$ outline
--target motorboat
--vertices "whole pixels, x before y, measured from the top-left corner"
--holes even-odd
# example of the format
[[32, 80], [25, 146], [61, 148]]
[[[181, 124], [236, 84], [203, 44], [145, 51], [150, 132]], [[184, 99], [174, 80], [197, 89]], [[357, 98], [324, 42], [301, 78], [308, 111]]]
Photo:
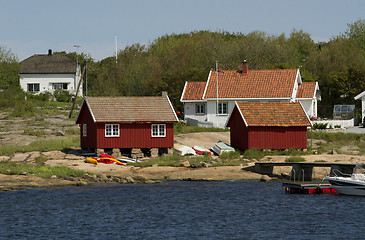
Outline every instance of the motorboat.
[[196, 153], [194, 149], [188, 146], [178, 144], [174, 144], [174, 149], [175, 153], [181, 156], [190, 155], [196, 155]]
[[337, 193], [345, 195], [364, 196], [365, 196], [365, 164], [357, 164], [354, 168], [353, 173], [351, 174], [344, 174], [337, 170], [338, 171], [333, 171], [333, 176], [327, 176], [323, 179], [328, 181], [333, 187], [336, 191]]

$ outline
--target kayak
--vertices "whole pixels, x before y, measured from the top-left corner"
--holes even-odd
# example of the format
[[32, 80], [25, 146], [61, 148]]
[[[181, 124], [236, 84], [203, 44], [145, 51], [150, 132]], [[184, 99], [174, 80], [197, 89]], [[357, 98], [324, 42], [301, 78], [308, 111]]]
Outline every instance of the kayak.
[[212, 154], [211, 151], [205, 148], [195, 145], [193, 148], [196, 153], [196, 154], [201, 155], [207, 154], [210, 155]]
[[98, 163], [111, 164], [121, 165], [125, 166], [127, 164], [125, 163], [124, 163], [107, 154], [100, 154], [99, 157], [87, 158], [86, 157], [85, 162], [89, 163], [98, 164]]

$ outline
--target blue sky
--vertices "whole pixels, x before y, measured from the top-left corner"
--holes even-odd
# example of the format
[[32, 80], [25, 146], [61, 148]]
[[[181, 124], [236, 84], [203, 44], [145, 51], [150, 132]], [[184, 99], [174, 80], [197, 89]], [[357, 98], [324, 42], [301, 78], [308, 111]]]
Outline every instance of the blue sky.
[[149, 44], [159, 37], [168, 34], [177, 33], [186, 33], [197, 30], [240, 32], [245, 34], [255, 31], [263, 31], [270, 35], [289, 34], [294, 28], [309, 33], [314, 41], [325, 41], [346, 31], [348, 23], [352, 23], [360, 18], [365, 19], [365, 1], [361, 0], [344, 1], [340, 0], [220, 0], [101, 0], [0, 0], [0, 45], [9, 49], [21, 60], [34, 54], [47, 53], [48, 49], [70, 52], [75, 50], [74, 45], [80, 45], [79, 52], [89, 53], [96, 61], [114, 55], [115, 47], [115, 35], [117, 35], [118, 49], [122, 49], [126, 46], [134, 43]]

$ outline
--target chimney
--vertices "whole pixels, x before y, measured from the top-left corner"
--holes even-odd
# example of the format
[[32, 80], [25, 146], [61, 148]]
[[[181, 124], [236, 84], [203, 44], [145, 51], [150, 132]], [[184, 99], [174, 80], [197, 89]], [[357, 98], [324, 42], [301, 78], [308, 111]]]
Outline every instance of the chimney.
[[242, 70], [242, 74], [247, 74], [248, 72], [248, 64], [246, 60], [245, 59], [242, 63], [241, 70]]
[[52, 56], [52, 49], [49, 49], [48, 52], [48, 56]]
[[167, 92], [168, 91], [162, 91], [162, 97], [166, 97], [168, 95]]

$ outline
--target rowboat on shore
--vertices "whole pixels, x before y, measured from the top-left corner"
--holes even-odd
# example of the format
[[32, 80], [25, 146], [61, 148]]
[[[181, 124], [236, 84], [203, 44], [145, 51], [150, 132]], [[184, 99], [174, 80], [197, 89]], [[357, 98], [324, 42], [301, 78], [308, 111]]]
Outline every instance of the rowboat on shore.
[[176, 154], [183, 156], [188, 155], [196, 155], [196, 153], [194, 149], [188, 146], [177, 144], [174, 145], [174, 150]]
[[212, 152], [208, 149], [195, 145], [193, 148], [193, 150], [197, 153], [195, 154], [202, 155], [206, 154], [208, 155], [212, 155]]
[[220, 155], [224, 152], [228, 152], [235, 151], [235, 149], [227, 144], [222, 142], [223, 141], [218, 141], [212, 148], [212, 150], [218, 155]]

